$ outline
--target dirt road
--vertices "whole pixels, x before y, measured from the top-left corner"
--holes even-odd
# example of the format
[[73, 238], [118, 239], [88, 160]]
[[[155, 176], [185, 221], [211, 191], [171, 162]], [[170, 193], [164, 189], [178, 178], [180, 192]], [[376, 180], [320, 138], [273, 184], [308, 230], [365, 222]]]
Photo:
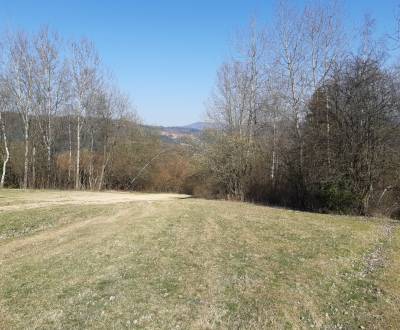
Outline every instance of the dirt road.
[[139, 201], [167, 201], [177, 199], [181, 199], [190, 197], [189, 195], [179, 194], [155, 193], [140, 193], [118, 192], [113, 191], [107, 192], [95, 192], [57, 191], [56, 193], [53, 191], [30, 191], [28, 190], [21, 195], [20, 193], [15, 196], [8, 194], [2, 194], [0, 191], [0, 211], [6, 211], [30, 209], [55, 205], [71, 205], [75, 204], [79, 205], [98, 204], [102, 204], [125, 203]]

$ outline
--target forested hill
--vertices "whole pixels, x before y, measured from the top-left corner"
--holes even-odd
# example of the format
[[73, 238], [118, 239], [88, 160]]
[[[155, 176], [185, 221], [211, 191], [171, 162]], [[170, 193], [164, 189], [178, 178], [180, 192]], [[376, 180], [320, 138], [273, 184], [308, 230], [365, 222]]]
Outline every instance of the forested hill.
[[[182, 126], [162, 126], [141, 124], [132, 120], [131, 125], [143, 131], [147, 131], [153, 135], [159, 135], [163, 141], [176, 143], [179, 142], [179, 138], [186, 137], [194, 137], [198, 138], [205, 129], [214, 127], [211, 123], [202, 122], [198, 122]], [[5, 112], [3, 115], [4, 119], [7, 123], [7, 134], [10, 140], [23, 140], [24, 136], [21, 119], [18, 113], [14, 112]], [[63, 138], [68, 134], [68, 121], [72, 124], [73, 120], [67, 116], [60, 115], [56, 117], [54, 121], [58, 131], [61, 132], [65, 130], [64, 134], [62, 134]], [[37, 118], [33, 116], [31, 119], [34, 127]], [[127, 118], [126, 123], [129, 123], [129, 118]], [[115, 119], [115, 123], [119, 120]], [[91, 119], [95, 121], [95, 118]]]
[[[200, 138], [202, 130], [185, 127], [163, 127], [144, 125], [129, 116], [107, 119], [97, 115], [85, 117], [80, 124], [82, 128], [80, 135], [80, 184], [82, 189], [107, 189], [169, 191], [192, 193], [194, 184], [188, 181], [197, 180], [195, 166], [191, 159], [191, 149], [187, 148], [187, 143]], [[44, 188], [48, 187], [73, 188], [75, 184], [77, 148], [77, 124], [76, 117], [68, 115], [59, 115], [52, 118], [53, 139], [52, 143], [50, 167], [47, 163], [47, 151], [43, 142], [43, 129], [46, 117], [33, 114], [29, 117], [30, 149], [28, 156], [28, 183], [30, 187]], [[19, 187], [23, 185], [25, 151], [24, 140], [23, 120], [18, 112], [3, 112], [2, 117], [5, 127], [10, 158], [7, 163], [5, 181], [6, 187]], [[0, 145], [1, 153], [5, 153], [4, 146]]]

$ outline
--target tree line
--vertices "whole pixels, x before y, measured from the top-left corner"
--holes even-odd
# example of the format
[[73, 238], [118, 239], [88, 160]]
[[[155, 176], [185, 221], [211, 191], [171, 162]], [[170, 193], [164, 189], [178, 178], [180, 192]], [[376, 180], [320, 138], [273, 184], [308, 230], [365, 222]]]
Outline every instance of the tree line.
[[[160, 148], [159, 143], [154, 134], [141, 130], [139, 125], [140, 121], [127, 96], [118, 88], [111, 74], [102, 64], [94, 43], [85, 38], [75, 41], [66, 42], [55, 32], [45, 27], [34, 35], [23, 31], [5, 33], [1, 43], [0, 90], [0, 117], [2, 162], [0, 186], [28, 188], [67, 188], [100, 190], [104, 188], [127, 188], [128, 185], [122, 182], [133, 176], [145, 159], [143, 152], [145, 148]], [[122, 160], [120, 156], [126, 152], [135, 154], [135, 162], [125, 155]]]
[[364, 23], [353, 36], [346, 35], [339, 8], [335, 2], [310, 2], [302, 8], [290, 6], [288, 2], [277, 2], [274, 21], [261, 29], [253, 22], [248, 30], [241, 34], [233, 56], [218, 71], [216, 87], [209, 104], [209, 117], [217, 126], [206, 134], [202, 154], [203, 174], [209, 195], [235, 199], [262, 202], [307, 210], [365, 214], [377, 212], [393, 215], [399, 210], [400, 95], [397, 51], [399, 38], [395, 34], [379, 39], [375, 38], [374, 21], [367, 15]]
[[164, 142], [158, 131], [142, 125], [129, 99], [118, 87], [111, 74], [103, 65], [93, 43], [86, 39], [65, 43], [60, 36], [46, 28], [33, 35], [22, 31], [6, 34], [1, 45], [0, 80], [1, 186], [28, 188], [110, 189], [182, 192], [209, 198], [222, 198], [263, 203], [311, 211], [368, 214], [378, 213], [400, 217], [400, 188], [399, 175], [400, 147], [400, 75], [397, 55], [400, 44], [400, 19], [394, 18], [399, 29], [384, 38], [376, 38], [373, 20], [367, 16], [363, 25], [351, 33], [343, 27], [341, 9], [336, 2], [310, 2], [302, 8], [290, 6], [289, 2], [281, 1], [276, 4], [273, 22], [261, 27], [252, 21], [249, 28], [238, 35], [233, 54], [218, 70], [215, 88], [208, 103], [208, 119], [211, 125], [200, 136], [184, 138], [176, 143]]
[[142, 124], [128, 96], [121, 91], [111, 73], [103, 64], [93, 42], [85, 38], [66, 42], [57, 32], [43, 26], [38, 33], [30, 34], [25, 31], [13, 31], [5, 33], [0, 46], [0, 86], [1, 172], [0, 187], [82, 189], [99, 190], [106, 189], [193, 192], [189, 178], [197, 171], [189, 149], [178, 143], [163, 142], [158, 130]]

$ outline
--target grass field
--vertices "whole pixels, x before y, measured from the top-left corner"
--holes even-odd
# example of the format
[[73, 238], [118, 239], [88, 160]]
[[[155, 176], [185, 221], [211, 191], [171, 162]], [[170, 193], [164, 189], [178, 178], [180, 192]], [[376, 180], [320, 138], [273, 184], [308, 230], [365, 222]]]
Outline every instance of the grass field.
[[112, 192], [101, 193], [1, 190], [0, 195], [0, 329], [61, 329], [82, 328], [105, 329], [235, 329], [288, 328], [367, 329], [397, 328], [400, 323], [400, 226], [387, 219], [371, 219], [313, 214], [232, 202], [184, 199], [179, 195], [133, 194]]

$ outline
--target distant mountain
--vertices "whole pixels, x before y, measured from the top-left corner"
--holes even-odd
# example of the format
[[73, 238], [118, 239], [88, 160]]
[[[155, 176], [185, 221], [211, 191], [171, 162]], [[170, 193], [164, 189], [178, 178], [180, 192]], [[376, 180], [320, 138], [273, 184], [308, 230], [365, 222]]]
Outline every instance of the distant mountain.
[[186, 128], [198, 130], [201, 130], [199, 131], [206, 129], [214, 127], [212, 123], [204, 122], [196, 122], [191, 124], [187, 125], [181, 127]]
[[162, 138], [166, 142], [170, 142], [179, 143], [185, 138], [197, 138], [201, 133], [205, 129], [213, 127], [213, 124], [205, 122], [196, 122], [191, 124], [183, 126], [146, 126], [146, 127], [158, 130]]

